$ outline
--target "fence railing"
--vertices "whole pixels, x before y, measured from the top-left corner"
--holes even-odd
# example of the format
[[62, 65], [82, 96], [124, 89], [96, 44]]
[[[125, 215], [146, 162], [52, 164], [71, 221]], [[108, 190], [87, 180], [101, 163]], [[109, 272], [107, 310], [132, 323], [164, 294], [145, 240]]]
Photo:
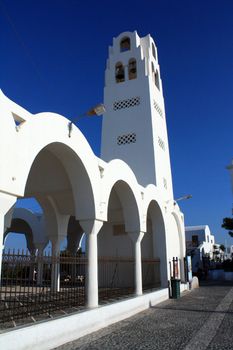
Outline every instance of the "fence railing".
[[[4, 324], [4, 327], [11, 327], [19, 324], [19, 320], [28, 319], [29, 322], [36, 321], [44, 317], [51, 317], [56, 314], [63, 314], [78, 310], [85, 307], [86, 301], [85, 287], [87, 272], [87, 260], [84, 255], [80, 255], [72, 256], [68, 254], [61, 253], [59, 257], [53, 257], [48, 255], [38, 256], [16, 252], [3, 252], [2, 261], [2, 272], [0, 290], [0, 324]], [[98, 257], [98, 273], [99, 299], [100, 303], [110, 302], [117, 299], [133, 294], [135, 289], [134, 274], [135, 261], [131, 258]], [[142, 259], [142, 282], [144, 291], [158, 287], [160, 283], [160, 273], [159, 275], [160, 264], [158, 259]], [[60, 280], [54, 283], [54, 280], [59, 276]], [[55, 271], [60, 271], [56, 275]]]
[[[57, 310], [63, 310], [75, 307], [85, 306], [85, 275], [86, 259], [81, 257], [58, 257], [44, 256], [40, 257], [27, 254], [25, 255], [13, 252], [14, 253], [3, 253], [2, 262], [2, 271], [0, 291], [1, 300], [0, 307], [0, 323], [10, 322], [14, 322], [19, 319], [31, 317], [35, 318], [37, 315], [46, 314], [49, 316]], [[52, 273], [54, 266], [59, 266], [60, 272], [60, 288], [59, 292], [54, 289], [52, 281]]]
[[160, 261], [157, 257], [157, 259], [142, 259], [142, 283], [143, 291], [145, 291], [160, 287], [161, 283], [160, 276]]

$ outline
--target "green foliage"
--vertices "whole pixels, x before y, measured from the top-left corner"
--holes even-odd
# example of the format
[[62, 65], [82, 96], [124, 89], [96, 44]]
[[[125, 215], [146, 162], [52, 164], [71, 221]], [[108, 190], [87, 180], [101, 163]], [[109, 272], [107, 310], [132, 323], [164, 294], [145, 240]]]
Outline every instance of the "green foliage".
[[221, 226], [227, 230], [229, 230], [228, 232], [231, 237], [233, 237], [233, 218], [227, 218], [227, 217], [223, 219], [223, 224]]

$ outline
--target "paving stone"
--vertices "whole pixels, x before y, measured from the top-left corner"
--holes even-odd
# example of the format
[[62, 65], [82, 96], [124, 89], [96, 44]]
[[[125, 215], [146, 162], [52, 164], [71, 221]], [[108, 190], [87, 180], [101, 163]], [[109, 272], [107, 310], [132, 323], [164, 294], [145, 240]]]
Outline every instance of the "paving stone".
[[[169, 300], [125, 320], [101, 330], [59, 347], [55, 350], [109, 350], [113, 349], [120, 350], [136, 350], [156, 349], [171, 350], [184, 349], [193, 343], [191, 341], [195, 337], [205, 324], [210, 325], [210, 332], [213, 332], [213, 338], [208, 346], [207, 350], [224, 349], [233, 349], [232, 333], [233, 327], [233, 303], [231, 303], [229, 309], [224, 313], [224, 317], [218, 329], [214, 329], [214, 317], [219, 315], [216, 309], [226, 295], [231, 290], [232, 286], [228, 285], [223, 286], [215, 285], [206, 285], [185, 294], [182, 298], [174, 300]], [[213, 321], [208, 323], [208, 319]], [[197, 346], [194, 350], [199, 350]]]

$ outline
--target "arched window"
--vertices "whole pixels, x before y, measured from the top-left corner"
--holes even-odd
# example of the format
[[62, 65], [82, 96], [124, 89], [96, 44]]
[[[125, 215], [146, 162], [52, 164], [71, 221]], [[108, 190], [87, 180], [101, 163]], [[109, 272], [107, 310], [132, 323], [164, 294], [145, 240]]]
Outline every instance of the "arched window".
[[120, 51], [123, 52], [130, 50], [130, 39], [129, 37], [125, 37], [121, 40], [120, 45]]
[[133, 58], [129, 60], [128, 67], [128, 78], [129, 80], [136, 79], [137, 77], [137, 68], [136, 59]]
[[152, 78], [155, 83], [155, 71], [153, 62], [151, 62]]
[[124, 82], [125, 80], [125, 73], [123, 64], [120, 62], [118, 62], [115, 67], [115, 78], [117, 83]]
[[155, 78], [155, 83], [156, 87], [160, 90], [159, 77], [158, 71], [156, 69]]
[[157, 88], [160, 90], [159, 76], [158, 71], [157, 69], [155, 73], [155, 71], [153, 62], [151, 62], [152, 76], [152, 78]]
[[154, 44], [152, 42], [152, 53], [154, 58], [156, 59], [156, 52]]

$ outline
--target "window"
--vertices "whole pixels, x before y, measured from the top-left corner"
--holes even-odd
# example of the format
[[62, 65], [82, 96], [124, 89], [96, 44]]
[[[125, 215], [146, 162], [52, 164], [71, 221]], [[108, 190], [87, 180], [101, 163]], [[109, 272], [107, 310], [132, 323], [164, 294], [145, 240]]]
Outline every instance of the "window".
[[152, 78], [152, 79], [155, 83], [155, 71], [153, 62], [151, 62]]
[[154, 58], [156, 59], [156, 53], [154, 44], [152, 42], [152, 53]]
[[123, 52], [130, 50], [130, 39], [129, 37], [125, 37], [121, 40], [120, 45], [120, 51]]
[[156, 69], [155, 78], [155, 84], [158, 89], [159, 90], [160, 90], [159, 77], [158, 71]]
[[124, 82], [125, 80], [125, 73], [123, 64], [120, 62], [118, 62], [115, 67], [115, 78], [117, 83]]
[[117, 144], [119, 145], [123, 145], [132, 143], [136, 143], [136, 134], [134, 133], [130, 133], [132, 134], [128, 134], [122, 135], [117, 137]]
[[194, 247], [198, 247], [198, 235], [192, 235], [192, 246]]
[[153, 62], [151, 62], [152, 75], [154, 78], [154, 75], [155, 71]]
[[122, 109], [128, 108], [140, 105], [140, 97], [132, 97], [134, 98], [123, 100], [122, 100], [114, 102], [113, 106], [113, 110], [116, 111]]
[[136, 60], [133, 58], [129, 60], [128, 69], [128, 76], [129, 80], [136, 79], [137, 77], [137, 73]]
[[159, 77], [158, 71], [157, 69], [155, 73], [155, 71], [153, 62], [151, 62], [152, 76], [152, 78], [157, 88], [160, 90]]

